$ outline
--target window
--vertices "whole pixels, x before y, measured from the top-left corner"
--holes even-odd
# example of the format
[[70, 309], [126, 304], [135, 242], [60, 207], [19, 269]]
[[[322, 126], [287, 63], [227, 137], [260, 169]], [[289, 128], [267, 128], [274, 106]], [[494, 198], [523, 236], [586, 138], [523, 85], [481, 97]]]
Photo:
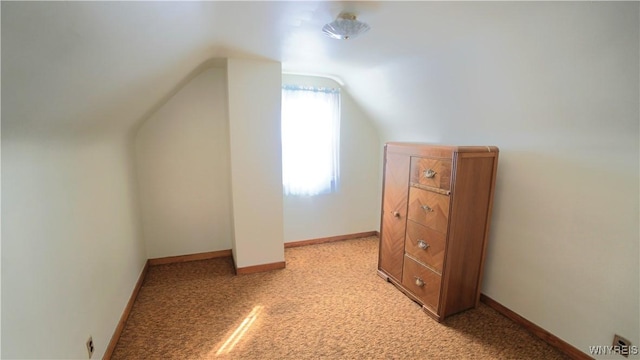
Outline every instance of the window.
[[283, 185], [284, 195], [298, 195], [311, 196], [333, 192], [337, 190], [339, 178], [339, 137], [340, 115], [340, 93], [338, 89], [317, 88], [285, 85], [282, 90], [282, 112], [281, 125], [282, 147]]

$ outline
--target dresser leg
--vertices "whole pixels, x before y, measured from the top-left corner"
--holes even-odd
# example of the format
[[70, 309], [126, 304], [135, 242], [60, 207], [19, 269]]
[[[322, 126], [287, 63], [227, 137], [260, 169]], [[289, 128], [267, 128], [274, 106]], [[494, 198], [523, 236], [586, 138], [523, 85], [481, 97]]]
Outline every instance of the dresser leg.
[[387, 275], [383, 272], [379, 270], [377, 272], [378, 276], [379, 276], [385, 280], [385, 281], [390, 282], [389, 276]]

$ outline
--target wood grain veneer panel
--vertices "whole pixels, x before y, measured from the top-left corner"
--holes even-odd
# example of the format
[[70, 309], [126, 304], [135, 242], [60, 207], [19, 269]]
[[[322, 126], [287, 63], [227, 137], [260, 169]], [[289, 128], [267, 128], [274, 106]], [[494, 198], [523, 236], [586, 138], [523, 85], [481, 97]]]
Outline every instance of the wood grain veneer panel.
[[493, 183], [494, 157], [468, 157], [460, 156], [456, 162], [456, 171], [452, 199], [452, 207], [446, 258], [446, 267], [444, 271], [445, 285], [443, 290], [447, 300], [443, 307], [443, 315], [446, 316], [476, 306], [479, 292], [479, 286], [485, 246], [485, 229], [487, 225], [490, 197]]
[[[440, 296], [441, 277], [436, 273], [416, 261], [409, 256], [405, 256], [403, 274], [402, 285], [420, 299], [422, 303], [434, 312], [438, 314], [438, 308]], [[418, 279], [423, 282], [422, 286], [418, 285], [416, 282]]]
[[449, 196], [413, 187], [409, 189], [409, 195], [408, 218], [414, 221], [444, 234], [447, 232], [450, 199]]
[[[411, 157], [411, 182], [419, 184], [424, 186], [438, 188], [446, 190], [450, 190], [451, 168], [451, 161], [431, 158]], [[429, 177], [424, 174], [429, 171], [433, 171], [433, 176]]]
[[[407, 223], [407, 227], [405, 245], [405, 252], [421, 262], [431, 267], [441, 274], [443, 265], [446, 239], [444, 234], [409, 220]], [[418, 243], [423, 240], [427, 245], [426, 249], [421, 248]]]
[[407, 190], [409, 179], [410, 158], [405, 155], [391, 153], [387, 152], [385, 156], [385, 175], [383, 189], [382, 214], [381, 222], [379, 259], [378, 268], [397, 280], [401, 282], [402, 276], [402, 272], [404, 248], [404, 240], [406, 223], [407, 201]]

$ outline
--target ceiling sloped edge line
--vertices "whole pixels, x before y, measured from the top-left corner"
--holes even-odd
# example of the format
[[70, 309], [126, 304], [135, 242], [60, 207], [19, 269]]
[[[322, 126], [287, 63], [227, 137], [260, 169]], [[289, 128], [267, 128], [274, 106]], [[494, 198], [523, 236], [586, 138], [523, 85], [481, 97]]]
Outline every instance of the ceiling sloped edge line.
[[172, 98], [181, 90], [200, 74], [211, 68], [226, 68], [227, 62], [227, 58], [215, 57], [204, 61], [194, 68], [152, 106], [136, 121], [134, 123], [131, 128], [131, 134], [135, 137], [140, 129], [146, 122], [150, 118]]

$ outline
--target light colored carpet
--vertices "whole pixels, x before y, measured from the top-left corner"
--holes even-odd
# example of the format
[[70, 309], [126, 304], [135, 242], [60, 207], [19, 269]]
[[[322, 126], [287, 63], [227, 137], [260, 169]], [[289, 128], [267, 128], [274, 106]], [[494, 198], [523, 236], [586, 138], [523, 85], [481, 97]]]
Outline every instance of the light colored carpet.
[[231, 259], [226, 258], [156, 266], [150, 268], [112, 358], [113, 359], [393, 359], [566, 359], [562, 354], [485, 305], [448, 318], [444, 323], [438, 323], [422, 311], [420, 307], [376, 274], [377, 264], [378, 238], [371, 237], [360, 239], [285, 249], [286, 269], [248, 275], [234, 276]]

